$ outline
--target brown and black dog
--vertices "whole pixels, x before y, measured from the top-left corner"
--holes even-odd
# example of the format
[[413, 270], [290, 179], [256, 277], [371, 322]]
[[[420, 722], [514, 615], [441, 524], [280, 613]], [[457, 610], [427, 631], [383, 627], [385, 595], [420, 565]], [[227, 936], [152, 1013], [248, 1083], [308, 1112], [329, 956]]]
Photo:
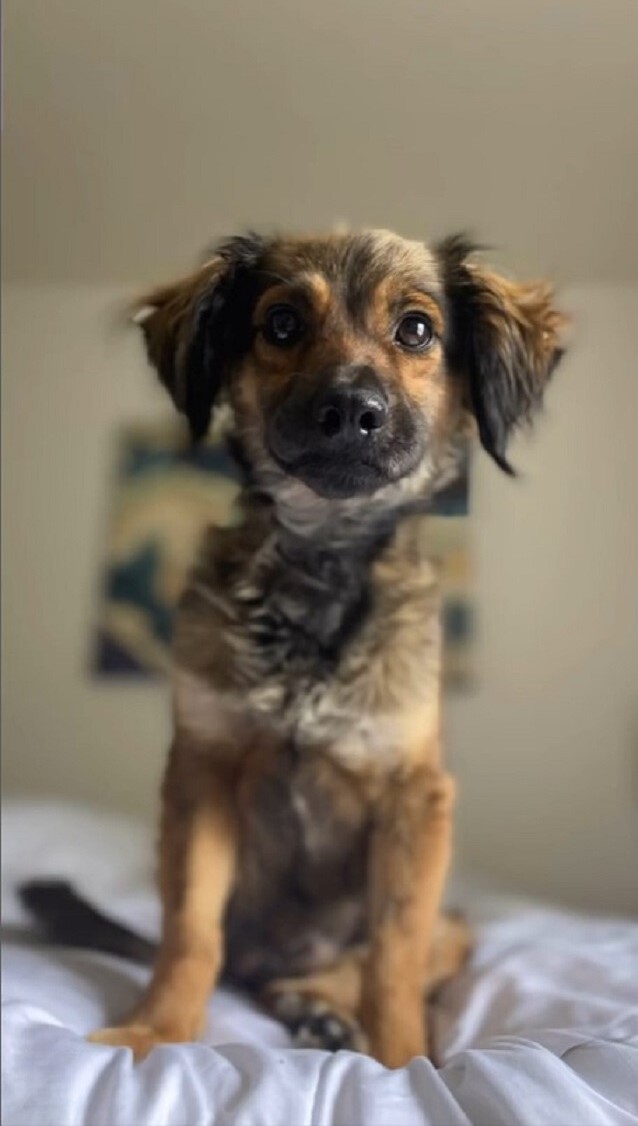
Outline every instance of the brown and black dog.
[[93, 1035], [98, 1043], [130, 1046], [139, 1057], [160, 1042], [193, 1040], [202, 1029], [207, 999], [220, 975], [249, 988], [290, 1027], [298, 1044], [358, 1048], [394, 1068], [428, 1051], [425, 995], [462, 965], [470, 943], [462, 921], [439, 913], [451, 852], [454, 783], [442, 764], [440, 701], [441, 641], [436, 576], [428, 560], [427, 510], [435, 493], [455, 479], [472, 433], [501, 468], [511, 473], [505, 449], [513, 428], [532, 417], [561, 353], [562, 317], [546, 284], [516, 284], [476, 261], [472, 245], [457, 236], [431, 248], [380, 230], [308, 238], [247, 236], [229, 239], [190, 277], [144, 296], [136, 311], [151, 362], [198, 440], [206, 435], [216, 406], [228, 407], [231, 441], [245, 476], [237, 525], [208, 530], [177, 614], [174, 647], [174, 739], [164, 780], [161, 843], [162, 938], [150, 986], [126, 1022]]

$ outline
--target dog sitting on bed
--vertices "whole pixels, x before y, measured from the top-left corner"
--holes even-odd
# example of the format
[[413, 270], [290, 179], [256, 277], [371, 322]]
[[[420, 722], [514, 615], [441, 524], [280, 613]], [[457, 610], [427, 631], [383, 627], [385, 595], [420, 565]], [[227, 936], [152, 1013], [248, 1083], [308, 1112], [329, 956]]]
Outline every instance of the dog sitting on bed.
[[[198, 440], [206, 436], [214, 410], [224, 403], [230, 412], [232, 447], [245, 476], [236, 526], [209, 529], [176, 615], [174, 646], [174, 738], [163, 785], [160, 876], [164, 928], [151, 983], [133, 1013], [120, 1025], [93, 1034], [98, 1043], [130, 1046], [139, 1058], [157, 1044], [195, 1039], [203, 1026], [207, 1000], [220, 975], [257, 994], [269, 1011], [287, 1024], [297, 1045], [363, 1050], [392, 1068], [428, 1051], [426, 995], [460, 968], [470, 947], [466, 925], [440, 909], [451, 852], [454, 784], [442, 761], [440, 699], [441, 644], [437, 582], [428, 557], [427, 512], [434, 494], [456, 477], [472, 433], [501, 469], [511, 473], [506, 446], [512, 430], [532, 416], [561, 354], [563, 319], [546, 284], [516, 284], [476, 261], [472, 245], [457, 236], [431, 248], [380, 230], [318, 237], [235, 237], [221, 244], [209, 261], [185, 280], [147, 294], [136, 309], [150, 361]], [[140, 948], [63, 889], [32, 885], [23, 896], [53, 933], [132, 954]]]

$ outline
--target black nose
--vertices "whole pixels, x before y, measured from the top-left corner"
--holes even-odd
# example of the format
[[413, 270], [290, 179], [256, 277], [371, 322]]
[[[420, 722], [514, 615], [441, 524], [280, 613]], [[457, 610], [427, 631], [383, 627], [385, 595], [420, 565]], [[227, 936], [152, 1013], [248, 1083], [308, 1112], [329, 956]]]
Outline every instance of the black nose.
[[363, 378], [348, 386], [331, 386], [322, 391], [313, 403], [313, 423], [323, 438], [330, 439], [362, 440], [372, 435], [385, 425], [388, 415], [388, 405], [387, 400], [377, 380]]

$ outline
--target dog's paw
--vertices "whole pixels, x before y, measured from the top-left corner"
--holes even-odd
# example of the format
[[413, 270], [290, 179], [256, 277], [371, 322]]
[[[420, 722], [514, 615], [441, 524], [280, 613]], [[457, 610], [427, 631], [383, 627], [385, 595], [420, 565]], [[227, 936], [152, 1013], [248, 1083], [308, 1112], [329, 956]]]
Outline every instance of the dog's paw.
[[332, 1052], [342, 1049], [366, 1053], [368, 1049], [367, 1037], [358, 1023], [351, 1015], [337, 1011], [323, 999], [289, 991], [275, 995], [271, 1000], [271, 1013], [290, 1030], [295, 1047], [323, 1049]]
[[151, 1026], [146, 1024], [132, 1024], [101, 1029], [89, 1035], [87, 1039], [91, 1043], [116, 1047], [126, 1047], [131, 1049], [136, 1061], [142, 1061], [153, 1048], [161, 1044], [174, 1043], [179, 1038], [167, 1036], [159, 1032]]

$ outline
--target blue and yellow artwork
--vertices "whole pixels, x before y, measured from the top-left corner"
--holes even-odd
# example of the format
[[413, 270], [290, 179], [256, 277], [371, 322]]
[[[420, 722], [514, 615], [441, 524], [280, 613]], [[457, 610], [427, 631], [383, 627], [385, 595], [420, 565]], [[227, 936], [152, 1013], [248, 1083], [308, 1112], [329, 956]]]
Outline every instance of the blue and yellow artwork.
[[[168, 671], [173, 613], [205, 525], [229, 523], [233, 516], [233, 503], [238, 491], [238, 472], [222, 441], [214, 439], [194, 450], [185, 444], [182, 432], [169, 427], [125, 429], [118, 437], [118, 452], [100, 586], [100, 599], [93, 665], [95, 673], [107, 677], [157, 677]], [[468, 511], [468, 481], [465, 475], [438, 497], [427, 527], [429, 548], [440, 567], [444, 604], [445, 652], [445, 681], [448, 688], [459, 689], [471, 684], [473, 624]]]

